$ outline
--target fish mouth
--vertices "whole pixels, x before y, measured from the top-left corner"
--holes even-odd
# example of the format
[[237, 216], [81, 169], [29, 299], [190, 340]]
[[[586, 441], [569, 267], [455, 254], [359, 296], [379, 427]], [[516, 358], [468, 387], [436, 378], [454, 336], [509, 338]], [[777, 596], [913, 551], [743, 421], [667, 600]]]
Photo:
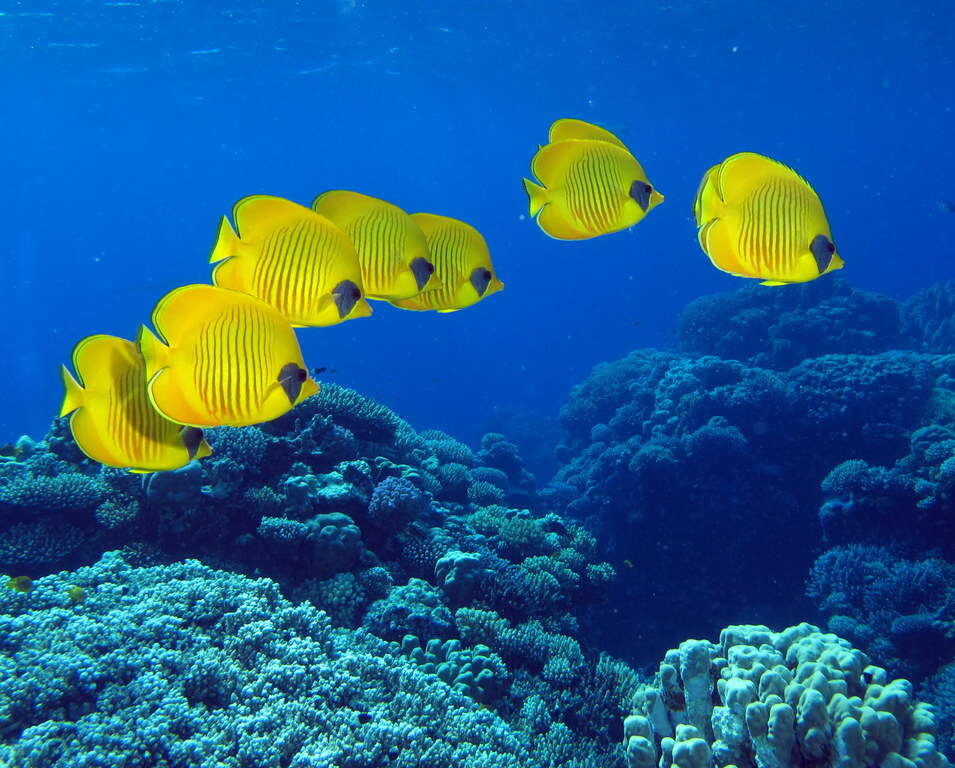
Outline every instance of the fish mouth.
[[483, 297], [487, 290], [493, 276], [490, 270], [482, 267], [478, 267], [473, 270], [470, 275], [469, 280], [476, 291], [479, 297]]
[[352, 280], [343, 280], [335, 286], [332, 292], [333, 299], [339, 314], [339, 318], [343, 320], [349, 315], [355, 306], [362, 297], [362, 291]]
[[301, 393], [303, 385], [307, 378], [307, 371], [296, 363], [290, 362], [283, 366], [278, 377], [278, 381], [286, 395], [291, 405], [295, 404]]
[[410, 267], [415, 279], [418, 291], [422, 291], [435, 271], [434, 265], [428, 260], [423, 257], [417, 257], [411, 262]]

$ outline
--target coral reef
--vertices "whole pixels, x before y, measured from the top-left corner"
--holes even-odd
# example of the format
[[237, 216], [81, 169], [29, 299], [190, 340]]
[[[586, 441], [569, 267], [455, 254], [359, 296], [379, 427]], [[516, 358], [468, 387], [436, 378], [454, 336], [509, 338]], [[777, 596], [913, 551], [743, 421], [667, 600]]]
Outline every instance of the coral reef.
[[689, 639], [667, 653], [653, 682], [637, 692], [635, 712], [624, 721], [624, 740], [629, 768], [737, 766], [741, 768], [782, 768], [802, 766], [864, 767], [871, 765], [946, 768], [949, 760], [936, 748], [936, 718], [932, 707], [915, 699], [912, 684], [903, 679], [891, 679], [884, 668], [872, 665], [868, 657], [845, 640], [805, 623], [775, 633], [761, 625], [729, 626], [721, 632], [719, 643]]

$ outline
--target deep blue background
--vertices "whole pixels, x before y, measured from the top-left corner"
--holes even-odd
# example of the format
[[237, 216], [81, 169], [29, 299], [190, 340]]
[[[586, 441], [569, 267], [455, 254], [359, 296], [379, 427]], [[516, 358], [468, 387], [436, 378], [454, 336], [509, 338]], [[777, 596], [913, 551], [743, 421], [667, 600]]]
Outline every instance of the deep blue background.
[[[407, 313], [376, 303], [374, 317], [327, 329], [305, 329], [300, 335], [308, 363], [334, 369], [334, 380], [379, 397], [419, 427], [438, 426], [469, 440], [513, 417], [516, 432], [545, 431], [569, 390], [594, 364], [641, 346], [669, 344], [679, 309], [699, 294], [738, 287], [742, 281], [716, 272], [698, 249], [689, 209], [701, 173], [730, 153], [754, 149], [797, 167], [823, 197], [846, 268], [842, 274], [857, 285], [904, 297], [935, 281], [954, 278], [955, 217], [939, 209], [938, 200], [955, 197], [955, 4], [950, 2], [866, 3], [597, 3], [593, 2], [428, 4], [325, 2], [218, 3], [31, 2], [0, 7], [3, 116], [0, 126], [2, 246], [0, 441], [44, 431], [62, 396], [56, 368], [82, 336], [103, 332], [131, 337], [161, 294], [182, 283], [208, 280], [207, 257], [221, 216], [240, 196], [273, 193], [306, 203], [326, 188], [351, 188], [390, 200], [407, 209], [465, 218], [484, 232], [507, 290], [466, 311], [447, 315]], [[520, 180], [552, 120], [566, 115], [597, 122], [621, 135], [667, 200], [631, 231], [576, 244], [550, 240], [528, 219]]]

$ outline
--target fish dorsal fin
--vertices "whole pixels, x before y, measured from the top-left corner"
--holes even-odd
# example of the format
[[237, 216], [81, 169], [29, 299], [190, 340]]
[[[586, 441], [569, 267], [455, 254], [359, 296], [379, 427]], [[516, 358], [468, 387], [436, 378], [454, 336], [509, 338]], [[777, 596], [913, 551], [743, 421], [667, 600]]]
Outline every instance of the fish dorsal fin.
[[349, 222], [362, 215], [378, 211], [393, 209], [401, 211], [398, 207], [386, 201], [364, 194], [346, 190], [330, 190], [321, 194], [312, 202], [311, 209], [331, 220], [342, 228]]
[[582, 140], [592, 140], [606, 142], [617, 145], [625, 150], [629, 151], [625, 144], [611, 132], [596, 125], [577, 119], [566, 118], [555, 121], [551, 126], [549, 132], [549, 143], [573, 139]]
[[131, 367], [145, 368], [137, 347], [133, 342], [118, 337], [102, 334], [85, 337], [74, 348], [72, 355], [73, 366], [84, 388], [98, 388], [103, 385], [111, 386], [115, 380]]
[[730, 197], [735, 202], [751, 193], [756, 188], [773, 178], [795, 179], [808, 187], [808, 183], [791, 168], [769, 157], [751, 152], [741, 152], [728, 157], [720, 164], [716, 179], [716, 191], [722, 201], [726, 201]]
[[254, 298], [227, 288], [203, 284], [189, 284], [175, 289], [163, 296], [155, 306], [151, 317], [153, 326], [165, 344], [171, 346], [180, 341], [183, 333], [195, 327], [198, 317], [212, 317], [216, 315], [216, 311], [232, 305], [235, 301], [243, 300], [234, 297], [242, 297], [251, 301], [258, 301]]
[[243, 239], [254, 237], [256, 233], [271, 229], [278, 225], [314, 215], [313, 211], [292, 201], [279, 197], [267, 195], [254, 195], [239, 200], [233, 208], [233, 218], [239, 237]]

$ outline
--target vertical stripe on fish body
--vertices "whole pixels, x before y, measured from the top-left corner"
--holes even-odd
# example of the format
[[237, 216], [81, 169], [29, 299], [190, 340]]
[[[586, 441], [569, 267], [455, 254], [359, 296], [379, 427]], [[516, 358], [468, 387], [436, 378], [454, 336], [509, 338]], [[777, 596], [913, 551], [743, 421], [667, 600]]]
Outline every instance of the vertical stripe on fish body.
[[318, 391], [318, 386], [308, 375], [294, 331], [288, 321], [269, 304], [246, 294], [214, 286], [192, 285], [176, 289], [159, 301], [153, 313], [153, 323], [162, 340], [144, 327], [140, 334], [140, 345], [146, 364], [149, 397], [154, 407], [173, 421], [194, 426], [243, 426], [267, 421], [281, 416], [302, 400]]
[[308, 208], [278, 197], [259, 195], [241, 199], [232, 210], [236, 231], [224, 216], [210, 262], [219, 262], [213, 271], [212, 280], [215, 285], [245, 292], [267, 302], [296, 326], [325, 326], [371, 314], [371, 309], [363, 295], [361, 269], [354, 247], [344, 232], [331, 221]]
[[89, 458], [109, 466], [128, 468], [141, 472], [175, 469], [183, 466], [194, 458], [201, 458], [212, 453], [209, 445], [203, 440], [201, 430], [186, 428], [165, 418], [153, 408], [148, 398], [145, 363], [134, 343], [114, 336], [99, 335], [84, 338], [74, 348], [72, 359], [78, 382], [64, 366], [61, 371], [66, 392], [60, 416], [71, 413], [70, 428], [79, 447]]
[[427, 242], [419, 227], [407, 213], [391, 203], [359, 193], [342, 190], [331, 190], [317, 197], [311, 206], [313, 210], [329, 219], [343, 230], [355, 248], [361, 268], [363, 285], [367, 298], [389, 300], [409, 298], [436, 286], [437, 281], [433, 279], [434, 268], [429, 258]]

